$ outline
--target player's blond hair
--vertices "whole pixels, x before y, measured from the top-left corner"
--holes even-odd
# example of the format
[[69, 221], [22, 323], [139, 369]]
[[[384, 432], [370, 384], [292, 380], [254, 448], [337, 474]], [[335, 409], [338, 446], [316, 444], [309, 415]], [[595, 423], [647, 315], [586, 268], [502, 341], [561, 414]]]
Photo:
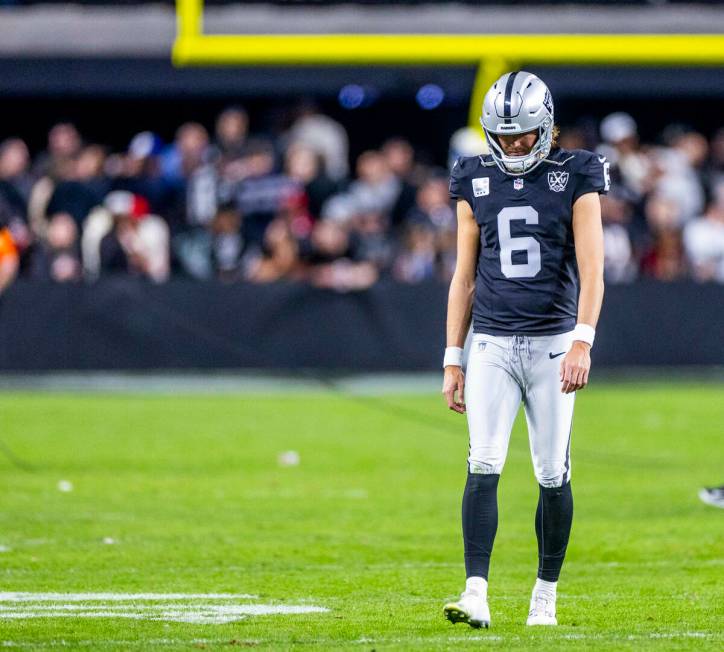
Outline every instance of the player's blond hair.
[[558, 138], [560, 134], [560, 129], [558, 125], [554, 124], [552, 131], [551, 147], [557, 147], [558, 145]]

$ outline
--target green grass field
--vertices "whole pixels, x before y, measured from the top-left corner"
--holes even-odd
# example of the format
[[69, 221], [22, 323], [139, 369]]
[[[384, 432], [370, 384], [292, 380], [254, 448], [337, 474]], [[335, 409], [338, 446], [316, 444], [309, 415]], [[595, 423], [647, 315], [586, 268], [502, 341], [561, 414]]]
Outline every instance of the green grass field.
[[[443, 602], [459, 593], [464, 583], [459, 515], [468, 443], [464, 418], [447, 411], [439, 395], [364, 396], [336, 393], [201, 396], [29, 393], [0, 394], [1, 439], [34, 468], [24, 471], [0, 457], [0, 592], [0, 649], [37, 649], [56, 647], [107, 650], [290, 648], [457, 650], [479, 648], [554, 650], [724, 649], [724, 511], [702, 505], [695, 494], [702, 484], [723, 482], [724, 384], [598, 384], [578, 395], [572, 447], [576, 512], [569, 554], [559, 586], [559, 628], [527, 630], [524, 624], [537, 562], [533, 518], [538, 488], [532, 474], [522, 413], [517, 422], [501, 487], [500, 525], [490, 576], [491, 630], [481, 631], [445, 622], [441, 612]], [[328, 611], [296, 614], [239, 616], [236, 622], [196, 622], [251, 605], [323, 607]], [[252, 596], [113, 600], [109, 595], [90, 602], [78, 596], [14, 596], [10, 593], [248, 594]], [[287, 450], [299, 451], [299, 466], [280, 467], [277, 456]], [[59, 491], [60, 481], [72, 483], [72, 491]]]

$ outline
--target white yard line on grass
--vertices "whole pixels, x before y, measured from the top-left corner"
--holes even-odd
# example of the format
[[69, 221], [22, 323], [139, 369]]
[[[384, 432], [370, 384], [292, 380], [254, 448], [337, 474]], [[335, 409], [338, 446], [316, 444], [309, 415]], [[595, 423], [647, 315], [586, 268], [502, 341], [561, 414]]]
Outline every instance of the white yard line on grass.
[[228, 593], [196, 594], [168, 593], [164, 594], [147, 593], [129, 594], [103, 593], [39, 593], [7, 592], [0, 594], [0, 621], [45, 618], [116, 618], [201, 624], [218, 624], [234, 622], [252, 616], [309, 614], [329, 612], [327, 608], [313, 605], [265, 604], [233, 604], [229, 600], [254, 599], [258, 596]]
[[20, 620], [42, 618], [119, 618], [137, 620], [177, 622], [199, 624], [224, 624], [241, 620], [249, 616], [290, 615], [328, 612], [327, 608], [310, 606], [272, 605], [240, 605], [236, 607], [226, 607], [215, 605], [200, 605], [200, 607], [181, 607], [172, 609], [160, 607], [155, 609], [135, 610], [104, 609], [80, 610], [64, 610], [60, 604], [57, 608], [35, 608], [27, 606], [17, 610], [0, 610], [0, 617], [4, 620]]

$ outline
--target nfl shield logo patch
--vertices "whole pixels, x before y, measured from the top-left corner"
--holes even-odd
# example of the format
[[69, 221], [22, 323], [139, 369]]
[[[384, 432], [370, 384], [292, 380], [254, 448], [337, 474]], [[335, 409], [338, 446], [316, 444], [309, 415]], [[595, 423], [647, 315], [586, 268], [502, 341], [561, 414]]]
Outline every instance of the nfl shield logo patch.
[[515, 179], [513, 183], [513, 186], [515, 190], [519, 190], [523, 189], [524, 185], [524, 180], [522, 179]]
[[569, 172], [553, 171], [548, 173], [548, 182], [550, 190], [557, 192], [561, 192], [565, 190], [568, 180], [569, 176]]

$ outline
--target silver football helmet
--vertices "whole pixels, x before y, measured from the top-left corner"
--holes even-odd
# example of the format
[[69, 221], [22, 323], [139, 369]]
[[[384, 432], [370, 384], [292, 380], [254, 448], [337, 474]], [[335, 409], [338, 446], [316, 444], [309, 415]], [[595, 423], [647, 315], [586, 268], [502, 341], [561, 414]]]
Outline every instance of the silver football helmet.
[[[498, 79], [488, 91], [484, 99], [480, 121], [490, 146], [490, 152], [495, 162], [504, 173], [515, 176], [527, 173], [541, 163], [549, 154], [553, 138], [554, 112], [553, 102], [549, 89], [536, 75], [522, 70], [505, 74]], [[529, 153], [521, 156], [506, 156], [498, 140], [498, 134], [523, 134], [534, 130], [538, 130], [538, 139]]]

